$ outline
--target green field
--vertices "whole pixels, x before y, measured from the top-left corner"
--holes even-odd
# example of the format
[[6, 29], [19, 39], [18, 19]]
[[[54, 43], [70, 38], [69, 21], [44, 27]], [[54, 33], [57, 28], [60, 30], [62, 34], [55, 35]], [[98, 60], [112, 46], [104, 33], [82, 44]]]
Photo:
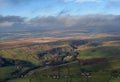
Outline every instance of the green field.
[[[108, 63], [104, 63], [91, 65], [84, 65], [82, 66], [77, 63], [79, 62], [75, 62], [62, 65], [52, 67], [48, 67], [34, 70], [30, 72], [23, 78], [19, 79], [15, 79], [15, 82], [31, 82], [29, 81], [34, 82], [67, 82], [65, 81], [70, 82], [118, 82], [119, 80], [119, 78], [115, 77], [112, 78], [111, 73], [112, 73], [113, 69], [110, 68], [113, 66], [113, 65], [115, 66], [117, 65], [114, 65], [115, 64], [108, 61], [109, 62], [109, 66]], [[116, 67], [118, 68], [114, 69], [115, 70], [117, 70], [120, 74], [120, 68]], [[111, 61], [114, 62], [118, 63], [119, 59], [118, 61], [114, 60]], [[120, 62], [119, 63], [120, 65]]]
[[[54, 42], [56, 43], [37, 44], [29, 46], [19, 47], [14, 48], [2, 49], [0, 51], [0, 55], [1, 59], [0, 60], [2, 63], [0, 63], [1, 67], [0, 68], [0, 82], [119, 82], [120, 80], [120, 46], [114, 46], [113, 42], [106, 45], [104, 44], [97, 46], [86, 46], [89, 48], [81, 49], [74, 48], [74, 45], [71, 46], [69, 42]], [[94, 59], [105, 58], [105, 61], [98, 61]], [[78, 61], [78, 59], [83, 61], [86, 63], [82, 64]], [[81, 43], [78, 42], [77, 47], [81, 46]], [[11, 64], [7, 64], [8, 61], [12, 62]], [[29, 65], [31, 66], [27, 66], [27, 63], [31, 64]], [[41, 66], [43, 67], [38, 67], [37, 66]], [[33, 67], [37, 67], [36, 69]], [[84, 44], [85, 46], [87, 45], [85, 44]], [[24, 74], [24, 76], [21, 75]]]

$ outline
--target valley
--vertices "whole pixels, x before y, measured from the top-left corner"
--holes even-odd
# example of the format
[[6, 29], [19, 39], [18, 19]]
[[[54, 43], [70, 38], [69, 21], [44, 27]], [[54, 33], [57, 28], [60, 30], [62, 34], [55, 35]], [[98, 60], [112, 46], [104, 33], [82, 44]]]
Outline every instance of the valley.
[[[3, 82], [54, 82], [96, 82], [97, 79], [97, 82], [119, 82], [120, 76], [120, 65], [119, 61], [120, 57], [120, 37], [117, 35], [98, 34], [98, 35], [83, 36], [83, 37], [79, 36], [73, 37], [68, 36], [70, 37], [46, 38], [37, 38], [14, 40], [13, 42], [12, 40], [8, 41], [0, 41], [0, 73], [1, 71], [0, 77], [0, 81]], [[2, 71], [5, 70], [7, 71]]]

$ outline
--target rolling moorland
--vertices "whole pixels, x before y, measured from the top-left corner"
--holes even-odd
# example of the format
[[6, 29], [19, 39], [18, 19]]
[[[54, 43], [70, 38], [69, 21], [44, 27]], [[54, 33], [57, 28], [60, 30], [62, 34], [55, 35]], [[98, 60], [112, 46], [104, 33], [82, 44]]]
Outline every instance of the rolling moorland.
[[98, 34], [96, 35], [82, 36], [78, 36], [74, 37], [74, 36], [69, 37], [47, 38], [37, 38], [23, 39], [17, 40], [11, 41], [13, 40], [7, 41], [0, 41], [0, 82], [119, 82], [120, 80], [120, 36], [118, 35]]
[[120, 82], [120, 0], [0, 0], [0, 82]]

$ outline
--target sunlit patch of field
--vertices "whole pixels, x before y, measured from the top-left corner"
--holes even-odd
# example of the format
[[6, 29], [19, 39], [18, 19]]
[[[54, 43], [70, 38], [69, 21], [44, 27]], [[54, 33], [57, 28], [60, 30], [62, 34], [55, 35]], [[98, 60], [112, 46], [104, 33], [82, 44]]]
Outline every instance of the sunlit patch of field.
[[104, 42], [103, 46], [120, 46], [120, 41], [107, 41], [109, 42]]

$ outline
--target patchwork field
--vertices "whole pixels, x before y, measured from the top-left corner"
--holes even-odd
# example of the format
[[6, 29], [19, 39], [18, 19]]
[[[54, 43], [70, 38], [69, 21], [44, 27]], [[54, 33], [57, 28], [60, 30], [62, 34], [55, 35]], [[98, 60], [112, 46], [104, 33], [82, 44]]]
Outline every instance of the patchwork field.
[[48, 41], [46, 39], [46, 41], [42, 43], [38, 41], [39, 42], [33, 42], [29, 41], [22, 42], [18, 41], [18, 43], [16, 42], [1, 42], [0, 45], [2, 45], [2, 47], [0, 47], [0, 82], [119, 82], [120, 80], [120, 40], [118, 36], [116, 37], [111, 36], [111, 37], [90, 38], [78, 39], [79, 38], [73, 39], [69, 39], [71, 38], [65, 39], [59, 40], [59, 39]]

